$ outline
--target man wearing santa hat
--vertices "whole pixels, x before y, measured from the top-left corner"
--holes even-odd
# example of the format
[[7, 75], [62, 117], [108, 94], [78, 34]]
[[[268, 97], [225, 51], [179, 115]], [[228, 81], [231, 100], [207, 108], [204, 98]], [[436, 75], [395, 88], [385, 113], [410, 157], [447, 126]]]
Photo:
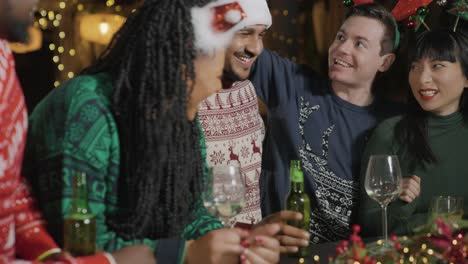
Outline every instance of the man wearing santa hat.
[[[268, 222], [283, 222], [289, 219], [300, 218], [300, 214], [294, 212], [286, 211], [262, 221], [262, 213], [260, 207], [259, 178], [261, 173], [263, 142], [265, 135], [265, 126], [259, 111], [259, 106], [254, 86], [248, 79], [252, 66], [263, 50], [263, 38], [272, 23], [272, 19], [266, 0], [238, 0], [240, 4], [250, 16], [244, 18], [242, 26], [236, 32], [226, 52], [223, 79], [223, 89], [203, 101], [200, 105], [199, 116], [206, 139], [207, 151], [207, 164], [212, 167], [216, 166], [231, 165], [239, 167], [246, 188], [246, 204], [242, 211], [230, 219], [230, 225], [253, 228]], [[282, 225], [281, 237], [289, 236], [286, 240], [278, 237], [283, 244], [281, 248], [282, 253], [294, 252], [297, 247], [308, 243], [309, 233], [291, 226]], [[235, 20], [236, 13], [229, 9], [226, 13], [226, 17]]]

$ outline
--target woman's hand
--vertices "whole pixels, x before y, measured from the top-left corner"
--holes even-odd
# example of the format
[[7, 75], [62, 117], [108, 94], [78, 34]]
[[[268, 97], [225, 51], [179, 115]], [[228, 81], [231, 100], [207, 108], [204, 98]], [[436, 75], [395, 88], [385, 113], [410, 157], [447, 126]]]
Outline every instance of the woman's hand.
[[280, 246], [279, 242], [274, 236], [279, 232], [281, 228], [279, 224], [265, 224], [256, 228], [247, 239], [241, 242], [246, 248], [246, 249], [240, 258], [242, 263], [249, 264], [263, 264], [278, 263], [280, 258]]
[[420, 184], [421, 180], [420, 177], [416, 176], [417, 175], [412, 175], [412, 176], [408, 178], [404, 178], [402, 181], [402, 190], [399, 198], [404, 201], [409, 203], [415, 200], [420, 194]]
[[203, 236], [196, 240], [186, 241], [186, 253], [184, 263], [189, 264], [196, 264], [200, 263], [213, 264], [223, 263], [228, 264], [232, 263], [235, 264], [239, 263], [240, 256], [247, 250], [241, 245], [241, 241], [245, 239], [249, 236], [249, 233], [241, 229], [237, 228], [227, 229], [229, 228], [222, 228], [224, 229], [214, 230], [209, 232]]
[[270, 215], [262, 220], [261, 222], [254, 227], [254, 230], [266, 224], [276, 223], [280, 225], [280, 230], [276, 236], [276, 237], [280, 243], [280, 253], [293, 253], [298, 251], [299, 247], [303, 247], [308, 246], [310, 238], [310, 234], [306, 231], [296, 227], [285, 224], [289, 220], [296, 220], [294, 221], [302, 220], [302, 214], [297, 212], [284, 210], [277, 213]]

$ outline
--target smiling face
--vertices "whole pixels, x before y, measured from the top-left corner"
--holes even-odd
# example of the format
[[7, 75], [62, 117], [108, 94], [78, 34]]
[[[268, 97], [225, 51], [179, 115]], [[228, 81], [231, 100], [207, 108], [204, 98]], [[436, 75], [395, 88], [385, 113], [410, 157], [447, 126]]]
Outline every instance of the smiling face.
[[441, 116], [449, 115], [457, 111], [459, 107], [461, 95], [468, 85], [467, 77], [463, 73], [461, 65], [458, 61], [453, 62], [442, 60], [435, 60], [428, 57], [424, 57], [414, 62], [411, 65], [408, 79], [410, 84], [413, 95], [421, 107], [425, 110]]
[[333, 85], [339, 85], [350, 88], [360, 88], [365, 87], [370, 89], [377, 72], [382, 72], [388, 70], [394, 59], [394, 54], [392, 53], [381, 55], [382, 48], [381, 43], [384, 36], [385, 28], [383, 24], [377, 20], [362, 16], [350, 16], [342, 25], [336, 35], [335, 39], [329, 49], [328, 56], [328, 73]]
[[235, 81], [238, 81], [247, 79], [250, 73], [251, 67], [254, 62], [263, 50], [263, 38], [267, 29], [265, 25], [255, 25], [246, 27], [240, 30], [235, 34], [230, 46], [226, 52], [226, 57], [224, 69], [226, 77], [227, 77]]
[[188, 80], [187, 85], [188, 89], [193, 88], [189, 92], [189, 100], [187, 106], [187, 117], [189, 120], [193, 120], [198, 110], [198, 107], [201, 101], [213, 94], [222, 89], [222, 85], [221, 81], [225, 57], [225, 49], [220, 49], [213, 55], [199, 54], [194, 61], [195, 76], [195, 80]]

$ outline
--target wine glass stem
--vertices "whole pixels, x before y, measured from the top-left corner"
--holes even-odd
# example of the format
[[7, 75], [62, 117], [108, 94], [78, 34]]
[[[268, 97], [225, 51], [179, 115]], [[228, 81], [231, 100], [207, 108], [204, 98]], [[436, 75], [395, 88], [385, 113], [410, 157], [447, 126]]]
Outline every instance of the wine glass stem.
[[230, 222], [229, 223], [230, 218], [227, 218], [224, 217], [220, 218], [222, 223], [225, 228], [229, 228], [231, 227]]
[[386, 244], [388, 240], [388, 236], [387, 221], [387, 205], [385, 204], [383, 205], [382, 206], [382, 219], [383, 237], [384, 241], [382, 241]]

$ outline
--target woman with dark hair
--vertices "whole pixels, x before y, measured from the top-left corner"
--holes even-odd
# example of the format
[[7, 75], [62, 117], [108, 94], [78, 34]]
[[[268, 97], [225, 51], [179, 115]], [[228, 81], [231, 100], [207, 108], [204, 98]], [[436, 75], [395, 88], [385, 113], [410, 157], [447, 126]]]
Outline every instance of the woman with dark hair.
[[[461, 196], [468, 202], [468, 169], [466, 165], [468, 152], [468, 35], [460, 30], [456, 32], [446, 29], [423, 32], [416, 40], [410, 50], [410, 69], [408, 78], [412, 94], [407, 113], [402, 116], [386, 120], [376, 128], [367, 146], [362, 162], [362, 171], [365, 171], [369, 156], [375, 154], [392, 154], [398, 156], [403, 174], [403, 190], [398, 201], [389, 204], [389, 231], [398, 234], [410, 234], [414, 228], [427, 222], [431, 200], [434, 196], [445, 195]], [[359, 221], [363, 226], [364, 235], [375, 236], [381, 233], [380, 227], [375, 220], [380, 212], [380, 206], [368, 197], [363, 189], [359, 213]], [[361, 182], [364, 182], [364, 173], [361, 173]], [[465, 203], [465, 213], [468, 207]]]
[[72, 178], [76, 172], [86, 172], [90, 190], [90, 207], [97, 220], [97, 246], [111, 252], [127, 245], [142, 243], [148, 244], [155, 250], [158, 262], [169, 263], [237, 263], [239, 259], [253, 263], [269, 263], [278, 261], [279, 243], [272, 237], [280, 228], [276, 225], [267, 226], [251, 234], [239, 229], [222, 229], [219, 221], [208, 214], [201, 201], [202, 185], [206, 171], [204, 141], [196, 115], [199, 102], [220, 89], [225, 49], [234, 32], [242, 28], [247, 8], [232, 0], [146, 0], [138, 10], [130, 16], [96, 64], [85, 70], [83, 74], [66, 83], [47, 96], [32, 113], [25, 168], [41, 204], [51, 232], [58, 241], [62, 241], [63, 217], [70, 212]]

